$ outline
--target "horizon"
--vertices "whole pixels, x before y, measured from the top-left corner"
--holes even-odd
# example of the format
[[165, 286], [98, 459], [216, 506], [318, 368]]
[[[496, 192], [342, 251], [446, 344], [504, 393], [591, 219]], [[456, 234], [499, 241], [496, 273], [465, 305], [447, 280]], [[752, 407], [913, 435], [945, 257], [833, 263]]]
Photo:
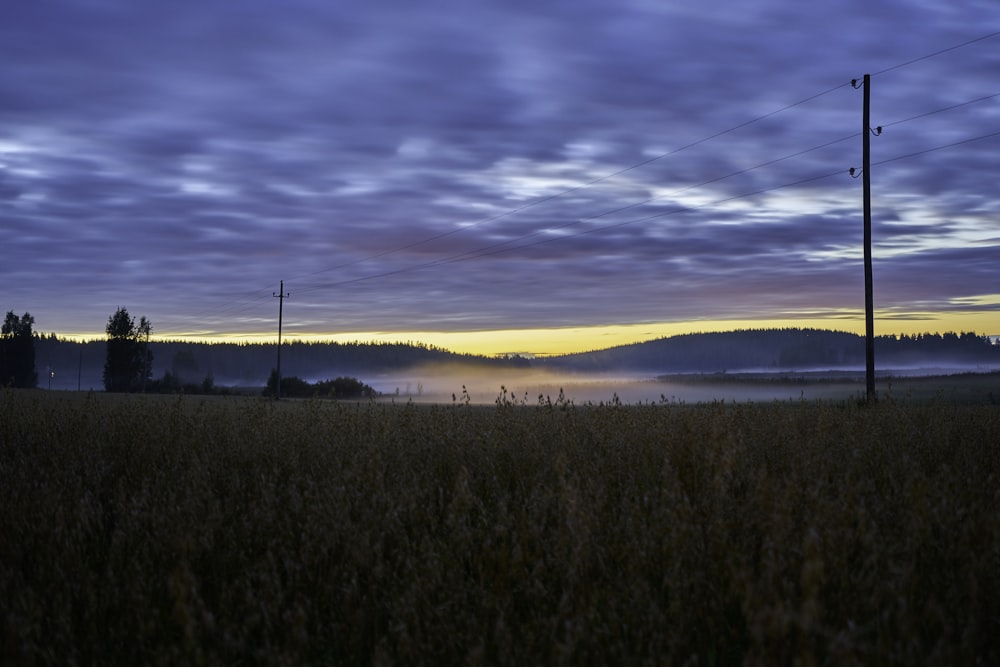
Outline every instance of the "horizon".
[[[626, 337], [630, 327], [614, 326], [611, 334], [603, 328], [594, 339], [578, 335], [570, 335], [577, 345], [565, 345], [557, 332], [550, 330], [523, 330], [514, 333], [499, 331], [463, 333], [447, 332], [413, 332], [391, 333], [385, 332], [300, 336], [282, 336], [282, 345], [296, 343], [380, 344], [423, 345], [453, 353], [487, 357], [518, 356], [529, 358], [541, 358], [597, 351], [617, 347], [644, 343], [671, 337], [756, 330], [811, 329], [865, 336], [863, 322], [860, 331], [842, 327], [805, 325], [795, 322], [757, 321], [724, 324], [734, 326], [723, 326], [693, 330], [682, 326], [667, 328], [660, 332], [649, 331], [645, 337], [630, 339]], [[219, 344], [277, 344], [277, 334], [221, 336], [210, 337], [155, 335], [155, 328], [149, 342], [166, 343]], [[952, 328], [926, 329], [912, 327], [906, 330], [888, 331], [876, 331], [876, 337], [928, 334], [969, 333], [989, 338], [996, 344], [1000, 339], [1000, 334], [989, 333], [973, 328]], [[516, 340], [520, 338], [537, 340], [539, 336], [551, 336], [558, 348], [535, 347], [536, 351], [511, 349], [501, 350], [495, 346], [495, 339]], [[36, 330], [36, 334], [43, 336], [54, 335], [61, 340], [85, 343], [98, 343], [106, 341], [106, 334], [61, 334], [57, 332]], [[595, 346], [586, 347], [586, 340], [601, 341]], [[634, 328], [651, 329], [651, 325], [641, 325]], [[477, 341], [475, 333], [481, 336]]]
[[[567, 399], [597, 402], [617, 397], [626, 402], [659, 400], [665, 392], [675, 399], [688, 400], [727, 397], [734, 400], [800, 398], [801, 387], [794, 383], [775, 394], [744, 391], [746, 387], [731, 386], [719, 395], [720, 386], [666, 389], [665, 375], [701, 373], [715, 377], [719, 374], [774, 373], [781, 377], [792, 368], [809, 373], [841, 371], [865, 372], [860, 358], [848, 359], [852, 339], [863, 347], [863, 334], [841, 330], [788, 327], [764, 329], [752, 327], [717, 331], [683, 332], [668, 336], [578, 351], [585, 356], [574, 359], [549, 354], [529, 358], [529, 363], [488, 362], [499, 355], [427, 345], [418, 340], [281, 341], [285, 347], [310, 342], [317, 347], [302, 347], [289, 357], [283, 375], [312, 383], [343, 376], [359, 378], [385, 396], [428, 401], [442, 401], [466, 388], [474, 403], [492, 403], [505, 389], [513, 401], [545, 395], [555, 397], [565, 389]], [[188, 383], [204, 377], [219, 387], [260, 387], [274, 368], [275, 341], [234, 341], [245, 345], [234, 357], [233, 348], [217, 357], [211, 347], [233, 341], [153, 340], [150, 348], [153, 353], [152, 379], [178, 372]], [[962, 340], [946, 346], [950, 353], [931, 342], [917, 350], [907, 344], [898, 349], [889, 342], [884, 357], [877, 355], [877, 378], [911, 375], [952, 375], [956, 373], [997, 373], [995, 349], [978, 347], [977, 355], [988, 354], [989, 358], [967, 358], [968, 341]], [[74, 342], [61, 337], [59, 344], [50, 341], [36, 357], [36, 369], [48, 369], [43, 384], [50, 389], [99, 388], [105, 353], [102, 339], [90, 339], [78, 350]], [[790, 350], [798, 350], [803, 339], [783, 333], [790, 331], [816, 332], [815, 341], [821, 354], [811, 361], [798, 357], [789, 366], [774, 364]], [[998, 337], [971, 331], [919, 331], [940, 337], [973, 334], [979, 339], [988, 338], [996, 346]], [[434, 353], [395, 348], [396, 352], [365, 347], [380, 344], [418, 345]], [[714, 346], [711, 355], [696, 354], [699, 371], [692, 371], [687, 352]], [[345, 343], [359, 346], [338, 352], [322, 346], [331, 343]], [[179, 354], [185, 350], [191, 355], [178, 367]], [[822, 394], [828, 387], [822, 381], [814, 388]], [[880, 334], [897, 341], [899, 334]], [[676, 347], [668, 341], [685, 338]], [[455, 358], [451, 354], [483, 355]], [[779, 346], [767, 347], [768, 339]]]
[[862, 93], [850, 83], [870, 73], [871, 124], [883, 130], [871, 140], [872, 241], [876, 335], [952, 330], [1000, 334], [1000, 162], [994, 159], [1000, 144], [1000, 8], [994, 3], [907, 2], [906, 9], [856, 0], [832, 6], [772, 0], [683, 4], [641, 1], [519, 4], [446, 0], [433, 11], [395, 0], [344, 9], [321, 0], [184, 6], [56, 0], [44, 4], [18, 3], [0, 25], [0, 219], [7, 251], [0, 267], [4, 310], [32, 313], [39, 329], [101, 338], [106, 319], [120, 306], [153, 322], [155, 336], [211, 340], [273, 340], [283, 309], [283, 339], [413, 340], [466, 353], [551, 355], [598, 349], [692, 331], [788, 326], [864, 331], [862, 183], [848, 172], [862, 165]]

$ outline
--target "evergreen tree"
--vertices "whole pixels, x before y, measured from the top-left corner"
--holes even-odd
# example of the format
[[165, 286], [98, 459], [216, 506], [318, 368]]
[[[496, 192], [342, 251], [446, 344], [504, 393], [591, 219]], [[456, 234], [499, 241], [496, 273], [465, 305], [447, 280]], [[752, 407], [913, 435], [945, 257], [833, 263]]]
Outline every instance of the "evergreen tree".
[[105, 390], [111, 392], [127, 392], [141, 390], [152, 374], [152, 353], [148, 351], [147, 341], [152, 329], [151, 323], [143, 316], [137, 325], [125, 308], [120, 307], [109, 319], [106, 329], [107, 337], [107, 353], [103, 376]]
[[8, 385], [21, 388], [32, 388], [37, 386], [37, 373], [35, 369], [35, 338], [32, 329], [35, 319], [27, 312], [20, 318], [11, 311], [7, 312], [0, 334], [0, 385]]

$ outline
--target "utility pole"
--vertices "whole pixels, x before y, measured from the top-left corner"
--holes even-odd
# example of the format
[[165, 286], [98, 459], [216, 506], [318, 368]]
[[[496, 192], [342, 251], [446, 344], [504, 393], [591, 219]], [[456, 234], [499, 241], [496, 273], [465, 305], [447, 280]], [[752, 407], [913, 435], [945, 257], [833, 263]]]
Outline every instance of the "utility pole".
[[[874, 350], [874, 336], [872, 250], [871, 189], [870, 176], [870, 138], [871, 134], [880, 135], [882, 130], [881, 126], [872, 129], [870, 123], [870, 74], [865, 74], [861, 85], [863, 89], [862, 148], [863, 206], [864, 228], [863, 234], [864, 254], [866, 333], [866, 397], [869, 404], [876, 402]], [[851, 83], [854, 88], [859, 88], [858, 82], [855, 78]], [[851, 168], [852, 177], [855, 170]]]
[[146, 381], [150, 371], [148, 346], [149, 342], [149, 337], [151, 329], [151, 323], [143, 316], [140, 321], [140, 332], [145, 332], [145, 342], [143, 350], [142, 393], [145, 393], [146, 387]]
[[277, 356], [276, 383], [276, 400], [280, 400], [281, 364], [281, 342], [282, 330], [283, 308], [283, 299], [291, 296], [283, 291], [283, 279], [279, 284], [279, 290], [278, 294], [272, 293], [273, 297], [279, 298], [279, 324], [278, 333]]

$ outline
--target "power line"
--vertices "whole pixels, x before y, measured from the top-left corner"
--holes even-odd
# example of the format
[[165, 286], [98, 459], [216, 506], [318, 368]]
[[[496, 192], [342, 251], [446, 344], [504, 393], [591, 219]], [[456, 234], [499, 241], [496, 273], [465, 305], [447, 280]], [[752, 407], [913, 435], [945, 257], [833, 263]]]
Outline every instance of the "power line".
[[[685, 192], [712, 184], [858, 137], [860, 133], [853, 133], [833, 140], [718, 177], [706, 180], [670, 193], [606, 211], [589, 217], [579, 218], [557, 226], [551, 226], [517, 237], [502, 242], [418, 264], [345, 281], [339, 281], [305, 288], [299, 293], [309, 293], [332, 287], [375, 279], [475, 258], [491, 256], [505, 252], [622, 226], [659, 218], [664, 216], [728, 202], [734, 199], [758, 195], [772, 190], [794, 186], [840, 174], [840, 170], [816, 177], [812, 177], [788, 184], [716, 201], [700, 206], [683, 208], [611, 225], [594, 228], [575, 234], [545, 239], [536, 243], [513, 246], [517, 242], [624, 211], [664, 198], [677, 196]], [[888, 123], [884, 127], [893, 126], [996, 97], [997, 93]], [[993, 135], [979, 137], [876, 163], [875, 165], [986, 138]]]
[[890, 127], [933, 115], [966, 106], [998, 97], [1000, 93], [994, 93], [939, 109], [923, 113], [904, 119], [882, 124], [882, 128]]
[[[472, 228], [504, 218], [584, 189], [721, 137], [762, 121], [846, 87], [849, 83], [843, 83], [811, 95], [772, 111], [637, 163], [591, 180], [584, 183], [532, 201], [523, 205], [440, 234], [321, 270], [296, 276], [302, 278], [338, 270], [390, 255], [454, 235]], [[239, 306], [249, 306], [266, 299], [266, 294], [235, 306], [237, 313], [247, 309]], [[326, 286], [298, 290], [300, 294], [315, 291]], [[220, 309], [213, 309], [217, 314], [232, 306], [225, 306]], [[621, 209], [631, 208], [647, 202], [642, 202]]]
[[532, 201], [515, 208], [421, 240], [364, 257], [356, 260], [304, 275], [304, 277], [341, 269], [363, 262], [393, 254], [460, 233], [469, 229], [504, 218], [584, 189], [648, 165], [668, 157], [747, 127], [814, 100], [840, 89], [848, 85], [844, 83], [814, 94], [780, 108], [650, 158], [593, 179], [584, 183]]
[[[768, 113], [758, 116], [747, 121], [611, 173], [599, 177], [578, 186], [572, 187], [467, 225], [418, 241], [306, 275], [314, 275], [339, 269], [406, 250], [459, 233], [474, 227], [504, 218], [613, 178], [744, 128], [824, 96], [849, 85], [845, 82], [809, 96]], [[1000, 35], [1000, 30], [983, 36], [971, 39], [959, 44], [939, 50], [881, 70], [874, 74], [883, 74]]]
[[[752, 197], [778, 190], [823, 180], [844, 173], [843, 168], [831, 172], [808, 177], [784, 184], [724, 198], [698, 205], [679, 208], [671, 211], [659, 213], [610, 225], [584, 230], [568, 236], [546, 239], [530, 244], [519, 246], [487, 254], [499, 254], [508, 250], [515, 250], [582, 235], [595, 233], [664, 217]], [[905, 159], [989, 138], [1000, 135], [1000, 130], [991, 133], [887, 159], [873, 163], [874, 166]]]
[[[413, 270], [460, 261], [476, 256], [487, 256], [499, 253], [489, 252], [539, 235], [556, 231], [627, 210], [661, 199], [676, 196], [688, 191], [714, 183], [817, 150], [854, 138], [858, 134], [852, 134], [806, 149], [722, 176], [714, 178], [662, 195], [628, 205], [605, 211], [595, 215], [576, 219], [560, 225], [546, 227], [524, 235], [491, 245], [426, 262], [416, 266]], [[346, 283], [339, 282], [304, 288], [300, 293], [308, 293]], [[404, 268], [375, 276], [362, 278], [366, 280], [376, 277], [384, 277], [408, 270]]]
[[578, 185], [532, 201], [523, 205], [424, 239], [390, 249], [328, 268], [298, 276], [304, 278], [338, 270], [407, 250], [466, 231], [472, 228], [501, 219], [579, 191], [658, 161], [759, 122], [838, 90], [849, 84], [844, 83], [811, 95], [798, 101], [684, 145]]
[[[543, 229], [502, 242], [418, 264], [351, 279], [317, 285], [300, 290], [300, 294], [306, 294], [334, 287], [353, 284], [453, 263], [502, 254], [508, 252], [617, 228], [729, 202], [828, 178], [840, 174], [842, 170], [814, 176], [773, 187], [720, 199], [697, 206], [683, 207], [617, 223], [588, 229], [562, 236], [542, 239], [534, 242], [517, 245], [511, 245], [545, 233], [567, 228], [589, 220], [594, 220], [646, 204], [659, 199], [676, 196], [685, 192], [768, 166], [855, 138], [859, 133], [853, 133], [833, 140], [718, 177], [663, 195], [613, 209], [591, 216], [574, 220], [555, 227], [550, 226]], [[879, 165], [993, 137], [1000, 132], [995, 132], [887, 159], [874, 163]], [[951, 110], [997, 97], [1000, 92], [887, 123], [884, 127], [898, 125], [931, 115]], [[234, 312], [242, 312], [266, 297], [261, 297], [251, 301]]]
[[[550, 226], [522, 236], [489, 246], [484, 249], [490, 249], [507, 245], [548, 232], [559, 230], [587, 221], [594, 220], [640, 206], [657, 200], [676, 196], [688, 191], [725, 180], [764, 167], [828, 147], [857, 137], [861, 133], [854, 133], [836, 139], [746, 168], [732, 172], [723, 176], [712, 178], [667, 194], [649, 198], [638, 202], [606, 211], [592, 216], [581, 218], [554, 227]], [[997, 97], [1000, 93], [996, 93], [903, 119], [887, 123], [883, 127], [893, 126], [912, 121], [917, 119]]]
[[277, 365], [275, 373], [275, 396], [276, 400], [280, 400], [281, 392], [281, 358], [282, 336], [283, 304], [284, 299], [289, 298], [291, 294], [285, 293], [283, 285], [283, 279], [279, 284], [279, 293], [273, 293], [272, 296], [279, 299], [278, 339], [277, 342]]
[[[665, 217], [753, 197], [779, 190], [815, 182], [844, 174], [844, 169], [837, 170], [812, 176], [779, 185], [727, 197], [697, 205], [681, 207], [668, 211], [603, 226], [591, 228], [567, 235], [543, 239], [534, 242], [511, 247], [497, 248], [492, 247], [471, 251], [432, 261], [375, 274], [332, 283], [306, 291], [314, 291], [325, 288], [343, 286], [415, 271], [436, 266], [496, 255], [605, 231]], [[978, 141], [1000, 135], [999, 131], [871, 163], [875, 166], [914, 157], [928, 153]]]
[[884, 69], [873, 73], [872, 76], [880, 75], [892, 71], [908, 66], [921, 61], [925, 60], [977, 43], [1000, 35], [1000, 31], [981, 36], [956, 45], [939, 50]]
[[1000, 130], [994, 132], [954, 142], [947, 144], [910, 153], [886, 159], [873, 163], [873, 165], [879, 165], [893, 162], [918, 156], [933, 152], [990, 138], [996, 136], [1000, 136]]
[[[613, 178], [744, 128], [843, 88], [850, 84], [845, 82], [769, 112], [648, 159], [591, 180], [587, 182], [532, 201], [520, 206], [455, 229], [414, 242], [302, 276], [311, 276], [336, 270], [393, 254], [451, 236], [468, 229], [504, 218]], [[498, 244], [420, 264], [349, 280], [327, 283], [304, 289], [299, 293], [308, 293], [335, 286], [355, 283], [398, 274], [447, 263], [491, 255], [611, 228], [664, 216], [660, 214], [603, 227], [585, 230], [576, 234], [546, 239], [535, 243], [499, 249], [517, 241], [630, 209], [670, 195], [664, 195], [607, 211], [588, 218], [579, 219], [554, 228], [550, 227]], [[884, 74], [1000, 35], [1000, 30], [876, 71], [875, 75]], [[713, 183], [858, 136], [854, 134], [808, 149], [682, 189], [675, 194]], [[888, 127], [997, 97], [1000, 93], [996, 93], [882, 125]], [[832, 173], [714, 202], [706, 205], [716, 205], [729, 201], [832, 176]], [[982, 136], [874, 163], [881, 164], [995, 136], [989, 133]], [[264, 295], [240, 304], [232, 304], [213, 309], [215, 313], [228, 312], [242, 312], [268, 297]], [[666, 215], [693, 209], [699, 206], [670, 212]]]

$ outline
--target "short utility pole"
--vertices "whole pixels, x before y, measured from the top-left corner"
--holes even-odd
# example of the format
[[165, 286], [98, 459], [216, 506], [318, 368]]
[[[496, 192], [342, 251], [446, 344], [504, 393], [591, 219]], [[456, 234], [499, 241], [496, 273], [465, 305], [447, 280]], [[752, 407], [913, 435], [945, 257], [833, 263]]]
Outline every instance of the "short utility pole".
[[281, 364], [281, 344], [282, 330], [283, 308], [283, 299], [290, 297], [290, 294], [285, 293], [283, 287], [283, 279], [279, 284], [279, 293], [272, 293], [273, 297], [279, 298], [279, 323], [278, 332], [277, 355], [276, 382], [276, 400], [280, 400]]
[[[882, 130], [881, 125], [873, 131], [870, 125], [870, 74], [865, 74], [860, 85], [863, 89], [862, 149], [863, 205], [864, 227], [863, 235], [864, 251], [866, 332], [866, 397], [869, 404], [874, 403], [876, 399], [874, 351], [874, 323], [872, 255], [871, 185], [870, 180], [870, 134], [880, 135]], [[854, 88], [860, 87], [856, 78], [851, 83]], [[852, 167], [851, 173], [852, 177], [855, 171]]]

